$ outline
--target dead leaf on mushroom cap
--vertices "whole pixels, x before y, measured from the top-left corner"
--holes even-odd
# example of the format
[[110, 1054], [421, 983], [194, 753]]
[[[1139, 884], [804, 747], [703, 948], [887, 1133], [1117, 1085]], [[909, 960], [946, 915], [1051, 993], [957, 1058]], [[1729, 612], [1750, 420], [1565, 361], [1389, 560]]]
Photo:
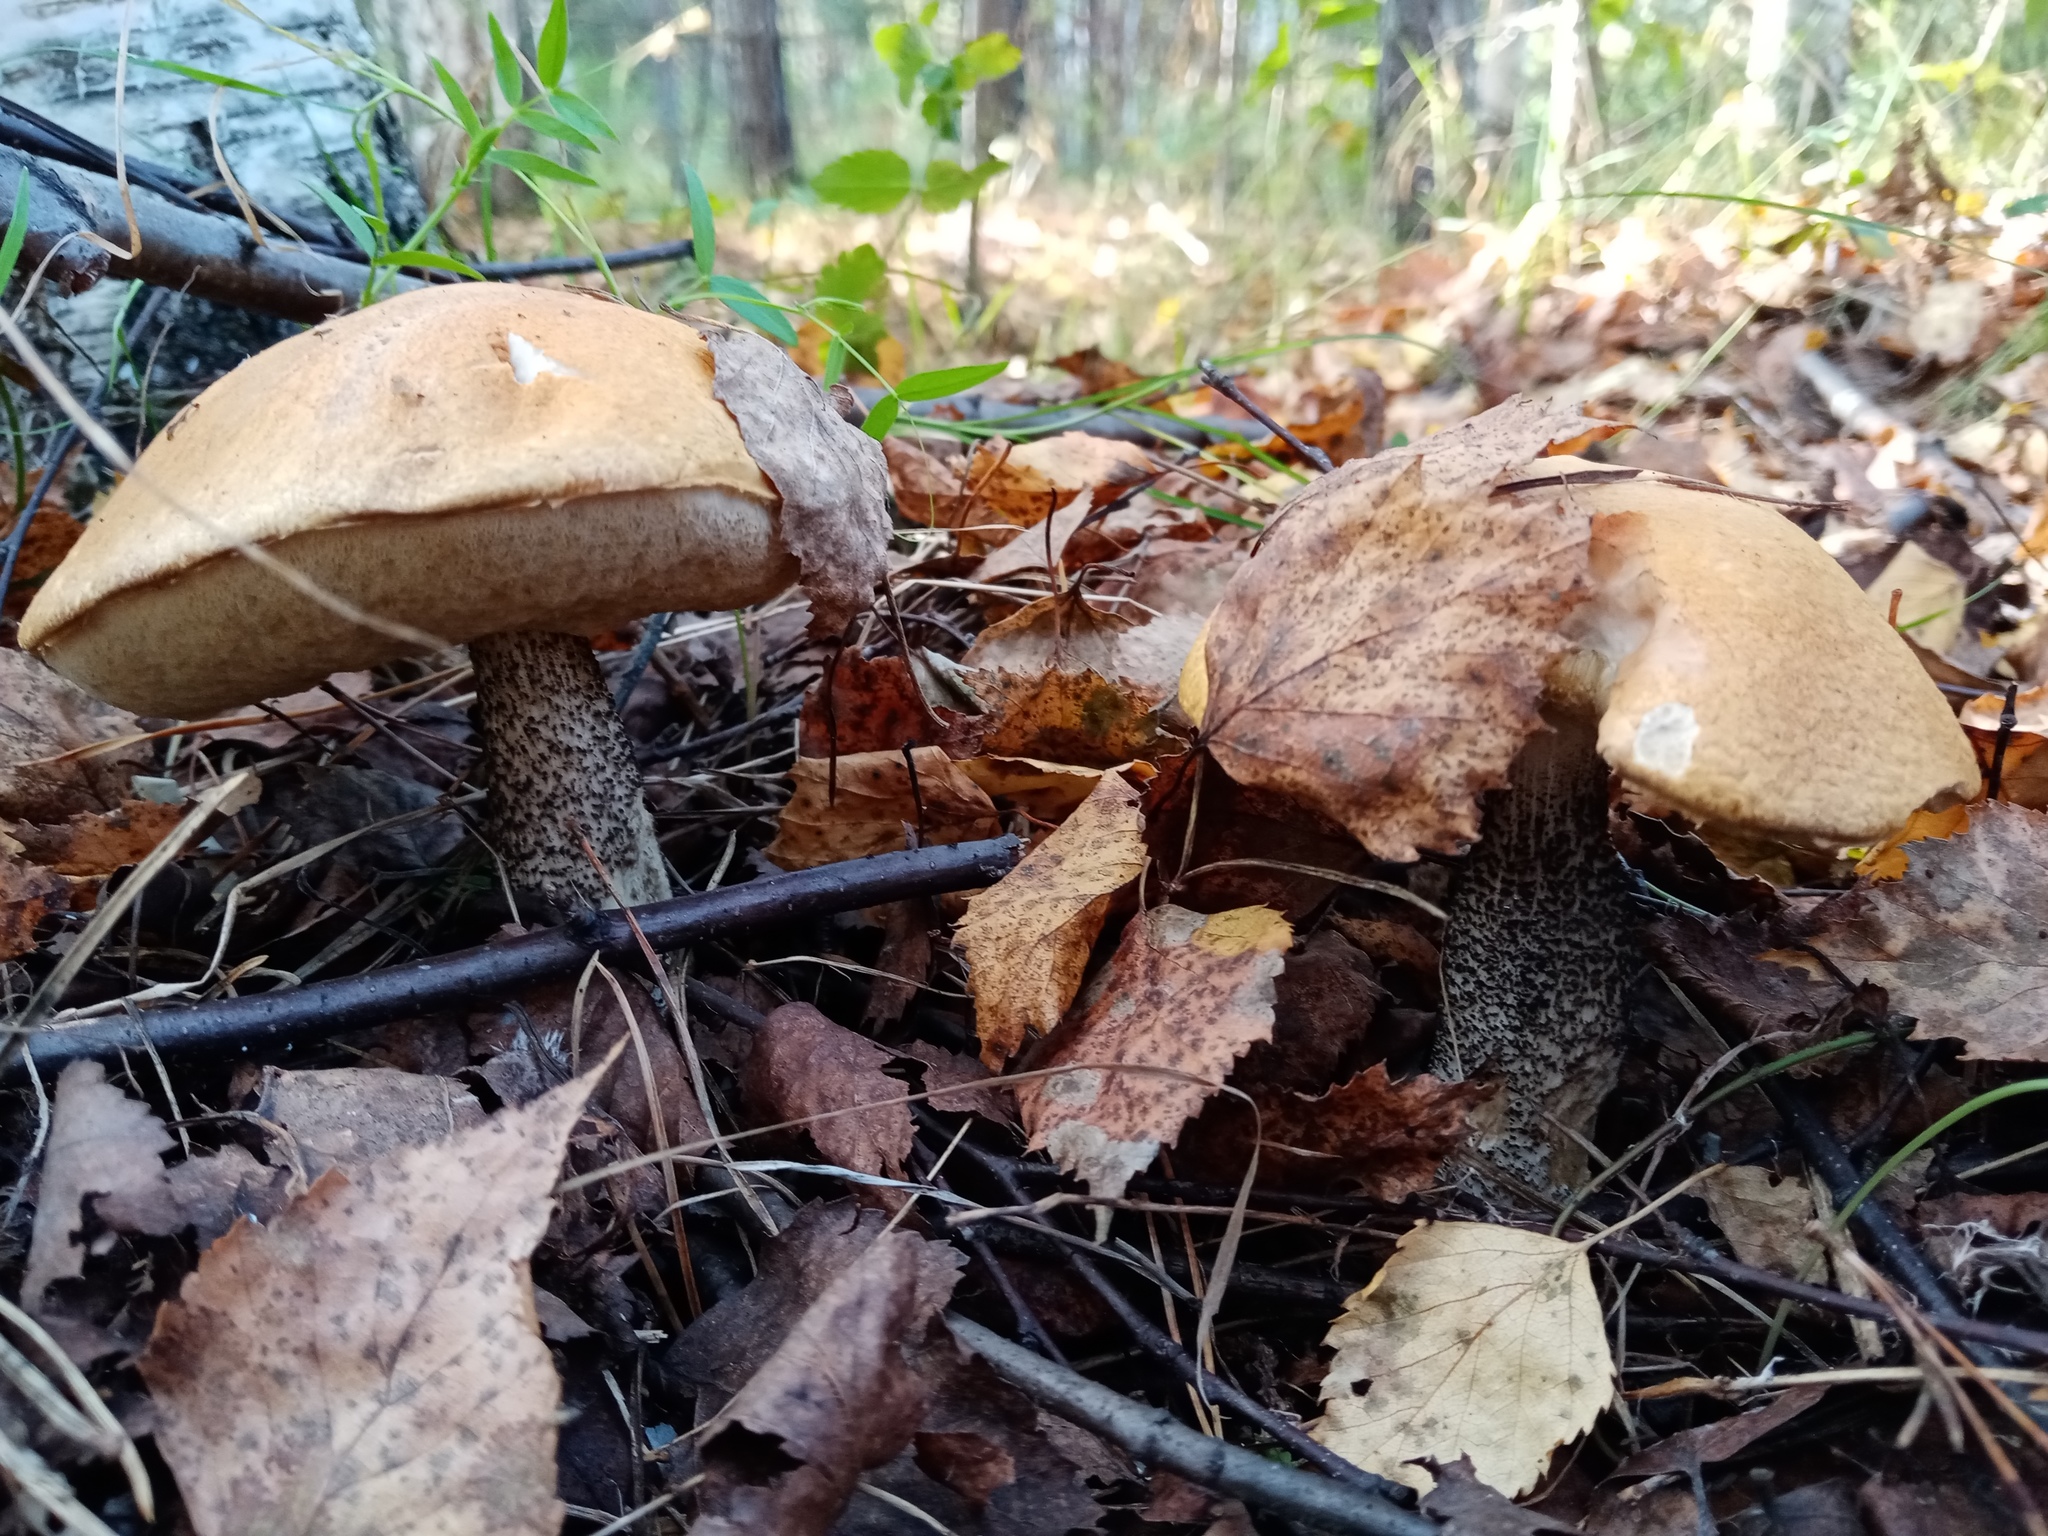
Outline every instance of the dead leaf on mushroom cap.
[[917, 829], [923, 845], [955, 843], [996, 836], [1001, 831], [994, 806], [984, 791], [939, 747], [919, 747], [912, 752], [916, 778], [901, 751], [841, 755], [834, 766], [831, 759], [799, 758], [789, 772], [794, 791], [780, 814], [776, 839], [763, 851], [766, 858], [784, 869], [795, 870], [905, 848], [907, 827]]
[[1895, 1010], [1918, 1018], [1912, 1039], [1961, 1038], [1967, 1060], [2048, 1061], [2048, 856], [2048, 814], [2001, 803], [1972, 805], [1968, 830], [1950, 838], [1929, 838], [1906, 845], [1906, 874], [1834, 900], [1821, 909], [1822, 928], [1807, 941], [1850, 977], [1885, 987]]
[[588, 1076], [431, 1146], [402, 1149], [346, 1175], [333, 1170], [265, 1228], [244, 1221], [205, 1254], [176, 1301], [164, 1305], [140, 1367], [158, 1410], [157, 1437], [200, 1536], [259, 1530], [373, 1534], [431, 1525], [450, 1536], [555, 1536], [564, 1513], [554, 1491], [559, 1383], [539, 1331], [527, 1260], [546, 1227], [566, 1145], [593, 1079]]
[[1242, 782], [1283, 791], [1338, 819], [1380, 858], [1410, 862], [1423, 850], [1454, 852], [1478, 837], [1483, 792], [1505, 785], [1508, 763], [1537, 727], [1546, 660], [1567, 648], [1559, 627], [1589, 592], [1589, 514], [1562, 503], [1518, 506], [1487, 499], [1496, 477], [1587, 427], [1572, 409], [1518, 398], [1414, 446], [1350, 463], [1292, 499], [1212, 616], [1206, 651], [1208, 691], [1203, 737], [1225, 770]]
[[706, 325], [702, 329], [714, 360], [713, 393], [733, 414], [749, 453], [780, 494], [780, 535], [799, 563], [801, 586], [811, 602], [810, 636], [817, 640], [839, 635], [855, 615], [866, 611], [887, 571], [889, 474], [880, 444], [836, 415], [817, 387], [780, 348], [749, 332]]
[[[1116, 953], [1088, 989], [1045, 1065], [1073, 1069], [1019, 1084], [1017, 1096], [1033, 1149], [1043, 1148], [1098, 1195], [1115, 1199], [1220, 1087], [1238, 1057], [1273, 1030], [1275, 988], [1293, 932], [1283, 916], [1268, 908], [1252, 907], [1206, 915], [1166, 904], [1140, 913], [1127, 927]], [[1108, 1064], [1166, 1070], [1117, 1070]]]
[[1146, 860], [1139, 795], [1118, 773], [1108, 772], [1068, 819], [996, 884], [972, 897], [956, 939], [968, 962], [983, 1063], [997, 1069], [1034, 1033], [1050, 1033], [1079, 989], [1090, 952], [1104, 924], [1114, 895], [1139, 876]]
[[1337, 1351], [1321, 1389], [1326, 1412], [1314, 1434], [1323, 1444], [1363, 1468], [1422, 1490], [1430, 1483], [1417, 1458], [1448, 1462], [1467, 1455], [1479, 1480], [1514, 1498], [1540, 1481], [1556, 1448], [1590, 1428], [1612, 1395], [1613, 1363], [1585, 1248], [1532, 1231], [1477, 1223], [1436, 1221], [1410, 1230], [1370, 1285], [1349, 1298], [1325, 1342]]
[[[915, 1134], [905, 1085], [884, 1071], [893, 1053], [831, 1020], [808, 1003], [791, 1002], [774, 1009], [755, 1033], [743, 1082], [745, 1098], [761, 1124], [817, 1119], [803, 1128], [830, 1162], [865, 1173], [900, 1177]], [[852, 1106], [871, 1103], [878, 1107], [855, 1114], [838, 1113]]]

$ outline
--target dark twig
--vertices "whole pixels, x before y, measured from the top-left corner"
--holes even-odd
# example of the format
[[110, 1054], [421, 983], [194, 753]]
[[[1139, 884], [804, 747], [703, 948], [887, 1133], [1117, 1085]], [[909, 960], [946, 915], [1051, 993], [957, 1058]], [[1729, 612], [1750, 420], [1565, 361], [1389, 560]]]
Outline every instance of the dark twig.
[[668, 611], [650, 616], [644, 623], [642, 631], [615, 686], [613, 698], [615, 710], [623, 712], [631, 695], [651, 663], [656, 649], [666, 630], [672, 616]]
[[[329, 1035], [505, 996], [531, 985], [575, 973], [592, 955], [635, 955], [639, 946], [626, 920], [618, 912], [591, 912], [558, 928], [363, 974], [181, 1009], [160, 1008], [141, 1016], [151, 1042], [161, 1051], [240, 1050]], [[1013, 836], [852, 860], [635, 908], [640, 926], [656, 949], [675, 949], [709, 937], [992, 883], [1013, 867], [1021, 847]], [[74, 1059], [108, 1056], [136, 1044], [137, 1024], [124, 1018], [48, 1028], [35, 1034], [31, 1047], [38, 1067], [53, 1071]]]
[[[510, 280], [528, 277], [585, 273], [599, 270], [598, 258], [589, 254], [569, 254], [521, 261], [485, 262], [473, 263], [475, 269], [491, 280]], [[604, 265], [615, 270], [691, 259], [694, 254], [694, 240], [685, 238], [649, 246], [604, 253]]]
[[1304, 459], [1324, 473], [1332, 472], [1334, 466], [1327, 454], [1321, 449], [1308, 444], [1257, 405], [1226, 375], [1216, 368], [1211, 360], [1203, 359], [1199, 364], [1201, 375], [1205, 383], [1237, 404]]
[[2016, 703], [2018, 684], [2014, 682], [2007, 685], [1987, 781], [1986, 794], [1988, 800], [1995, 801], [1999, 798], [2004, 764], [2008, 747], [2017, 725]]
[[1147, 1464], [1167, 1468], [1197, 1484], [1340, 1536], [1438, 1536], [1443, 1528], [1430, 1517], [1400, 1509], [1383, 1497], [1347, 1484], [1312, 1477], [1256, 1453], [1201, 1434], [1181, 1424], [1165, 1410], [1136, 1402], [1003, 1338], [978, 1324], [949, 1313], [945, 1322], [962, 1345], [982, 1357], [996, 1372], [1039, 1404], [1107, 1438]]

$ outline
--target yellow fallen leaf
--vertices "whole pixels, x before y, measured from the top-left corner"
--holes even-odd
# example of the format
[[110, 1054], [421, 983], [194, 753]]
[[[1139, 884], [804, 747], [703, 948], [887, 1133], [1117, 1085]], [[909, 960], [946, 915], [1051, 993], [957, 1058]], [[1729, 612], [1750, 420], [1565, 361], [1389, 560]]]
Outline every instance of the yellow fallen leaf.
[[1108, 772], [1066, 821], [996, 885], [973, 897], [957, 938], [968, 961], [983, 1062], [996, 1069], [1020, 1048], [1029, 1033], [1049, 1033], [1079, 988], [1090, 950], [1101, 931], [1114, 895], [1138, 876], [1146, 860], [1138, 792], [1118, 773]]
[[909, 765], [901, 752], [876, 751], [840, 755], [834, 772], [830, 758], [799, 758], [789, 773], [794, 791], [779, 817], [777, 836], [763, 855], [783, 869], [795, 870], [905, 848], [907, 827], [918, 828], [923, 845], [955, 843], [999, 835], [1000, 827], [992, 801], [941, 747], [914, 748]]
[[1430, 1487], [1429, 1475], [1409, 1462], [1424, 1456], [1445, 1463], [1469, 1454], [1477, 1477], [1512, 1498], [1539, 1482], [1555, 1448], [1589, 1429], [1612, 1395], [1613, 1364], [1585, 1248], [1536, 1232], [1477, 1223], [1426, 1223], [1407, 1233], [1371, 1285], [1350, 1297], [1324, 1342], [1337, 1351], [1321, 1390], [1327, 1413], [1314, 1433], [1323, 1444], [1361, 1467], [1420, 1490]]

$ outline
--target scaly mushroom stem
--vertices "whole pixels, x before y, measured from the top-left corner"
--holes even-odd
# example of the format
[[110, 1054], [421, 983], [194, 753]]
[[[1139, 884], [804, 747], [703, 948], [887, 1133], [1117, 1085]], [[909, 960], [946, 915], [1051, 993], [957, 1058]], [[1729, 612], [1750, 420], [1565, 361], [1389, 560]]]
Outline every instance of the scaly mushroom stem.
[[1490, 1065], [1505, 1076], [1495, 1118], [1474, 1135], [1474, 1149], [1540, 1189], [1575, 1185], [1586, 1176], [1587, 1154], [1560, 1126], [1586, 1134], [1617, 1076], [1623, 997], [1634, 955], [1633, 919], [1624, 872], [1608, 838], [1608, 769], [1595, 750], [1596, 725], [1583, 715], [1559, 713], [1525, 745], [1510, 768], [1510, 787], [1488, 799], [1483, 834], [1454, 886], [1442, 957], [1445, 1011], [1430, 1069], [1442, 1077], [1462, 1078]]
[[487, 832], [517, 894], [555, 916], [614, 904], [576, 836], [579, 826], [605, 865], [620, 899], [629, 906], [668, 898], [672, 892], [632, 747], [613, 706], [587, 638], [569, 634], [508, 632], [475, 639], [468, 647], [476, 678], [475, 719], [484, 739], [489, 794]]

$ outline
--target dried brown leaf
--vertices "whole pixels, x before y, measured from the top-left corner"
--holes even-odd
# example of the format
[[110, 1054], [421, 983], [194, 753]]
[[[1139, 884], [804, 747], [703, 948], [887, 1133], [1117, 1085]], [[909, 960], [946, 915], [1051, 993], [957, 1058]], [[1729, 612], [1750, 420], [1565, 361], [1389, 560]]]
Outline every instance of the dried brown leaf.
[[983, 1062], [996, 1069], [1021, 1047], [1028, 1035], [1050, 1033], [1078, 991], [1092, 946], [1103, 928], [1113, 896], [1141, 873], [1146, 859], [1138, 793], [1117, 773], [1105, 773], [1085, 802], [998, 883], [973, 897], [956, 939], [968, 962]]
[[692, 1531], [711, 1536], [820, 1536], [831, 1527], [863, 1471], [890, 1461], [911, 1439], [923, 1419], [927, 1388], [905, 1357], [903, 1345], [921, 1331], [943, 1302], [927, 1285], [926, 1240], [899, 1231], [878, 1237], [806, 1308], [782, 1343], [709, 1425], [703, 1439], [702, 1515]]
[[1670, 1472], [1683, 1472], [1696, 1465], [1729, 1460], [1745, 1451], [1751, 1444], [1819, 1402], [1828, 1389], [1825, 1385], [1792, 1385], [1786, 1392], [1756, 1409], [1679, 1432], [1627, 1458], [1610, 1476], [1617, 1477], [1644, 1477]]
[[48, 759], [140, 730], [136, 717], [91, 697], [23, 651], [0, 647], [0, 819], [40, 823], [61, 822], [73, 814], [110, 808], [132, 793], [131, 776], [151, 771], [148, 747], [137, 744], [57, 762]]
[[1029, 675], [1053, 669], [1086, 670], [1128, 686], [1155, 703], [1173, 693], [1187, 656], [1201, 628], [1201, 618], [1188, 613], [1145, 619], [1092, 604], [1074, 587], [1066, 592], [1038, 600], [984, 630], [961, 659], [965, 666]]
[[930, 1096], [928, 1102], [935, 1108], [955, 1113], [972, 1112], [1004, 1126], [1016, 1127], [1017, 1121], [1008, 1086], [976, 1058], [926, 1042], [913, 1040], [891, 1047], [897, 1057], [918, 1062], [923, 1069], [923, 1088]]
[[0, 834], [0, 961], [32, 952], [36, 946], [35, 929], [46, 916], [67, 910], [72, 906], [70, 884], [62, 877], [19, 856], [20, 845]]
[[776, 838], [764, 852], [768, 859], [785, 869], [802, 869], [907, 847], [906, 827], [915, 829], [922, 845], [947, 844], [997, 836], [1000, 829], [992, 801], [940, 747], [920, 747], [914, 750], [915, 779], [901, 752], [870, 752], [839, 757], [835, 772], [830, 759], [798, 758], [790, 773], [794, 792], [781, 813]]
[[[1268, 908], [1253, 907], [1206, 915], [1165, 904], [1140, 913], [1127, 927], [1114, 957], [1092, 983], [1059, 1037], [1047, 1066], [1073, 1069], [1018, 1085], [1018, 1101], [1033, 1148], [1044, 1148], [1067, 1170], [1085, 1178], [1094, 1194], [1117, 1198], [1219, 1087], [1240, 1054], [1272, 1034], [1276, 985], [1293, 932], [1283, 916]], [[1109, 1062], [1165, 1071], [1117, 1071]]]
[[[1284, 1091], [1254, 1092], [1260, 1115], [1259, 1182], [1281, 1188], [1352, 1187], [1374, 1199], [1399, 1200], [1436, 1183], [1441, 1165], [1465, 1140], [1474, 1110], [1498, 1091], [1498, 1081], [1479, 1077], [1450, 1083], [1426, 1074], [1391, 1081], [1384, 1063], [1376, 1063], [1319, 1097]], [[1188, 1136], [1186, 1151], [1177, 1155], [1189, 1175], [1233, 1181], [1241, 1177], [1252, 1149], [1253, 1116], [1243, 1105], [1224, 1099], [1212, 1105]]]
[[[893, 1053], [839, 1025], [805, 1002], [792, 1002], [775, 1009], [756, 1032], [744, 1079], [745, 1099], [761, 1124], [830, 1116], [804, 1127], [823, 1155], [835, 1164], [862, 1172], [900, 1177], [914, 1138], [914, 1127], [903, 1084], [884, 1071]], [[870, 1102], [881, 1107], [856, 1114], [832, 1113]]]
[[1204, 735], [1218, 762], [1239, 781], [1280, 790], [1339, 820], [1379, 857], [1410, 862], [1423, 850], [1454, 852], [1478, 836], [1481, 796], [1505, 784], [1508, 763], [1537, 725], [1545, 663], [1566, 647], [1560, 623], [1588, 593], [1589, 516], [1561, 500], [1522, 507], [1487, 500], [1496, 477], [1585, 426], [1574, 410], [1517, 399], [1412, 447], [1352, 462], [1296, 496], [1212, 615]]
[[243, 1222], [207, 1251], [176, 1302], [165, 1304], [140, 1366], [158, 1408], [158, 1437], [199, 1536], [228, 1532], [379, 1533], [431, 1525], [437, 1532], [554, 1535], [563, 1517], [554, 1489], [559, 1382], [539, 1333], [527, 1260], [546, 1226], [559, 1167], [591, 1082], [584, 1078], [432, 1146], [401, 1149], [348, 1175], [333, 1170], [266, 1228]]
[[1479, 1480], [1513, 1498], [1540, 1480], [1556, 1447], [1588, 1429], [1612, 1397], [1613, 1364], [1585, 1249], [1538, 1232], [1476, 1223], [1434, 1221], [1407, 1232], [1370, 1286], [1350, 1297], [1325, 1342], [1337, 1352], [1322, 1387], [1326, 1414], [1315, 1432], [1320, 1441], [1359, 1466], [1420, 1489], [1430, 1480], [1413, 1462], [1425, 1456], [1444, 1463], [1468, 1455]]
[[818, 640], [838, 636], [855, 615], [866, 611], [887, 571], [889, 474], [879, 443], [835, 414], [816, 385], [780, 348], [749, 332], [707, 325], [703, 331], [714, 360], [714, 394], [732, 412], [750, 455], [781, 495], [780, 534], [799, 564], [801, 585], [811, 603], [810, 635]]
[[129, 798], [112, 810], [79, 812], [55, 825], [16, 824], [12, 832], [29, 858], [60, 875], [79, 877], [107, 876], [124, 866], [140, 863], [177, 825], [191, 807]]
[[[804, 696], [799, 729], [799, 755], [808, 758], [828, 758], [835, 750], [842, 756], [870, 752], [898, 752], [907, 743], [914, 746], [945, 745], [958, 735], [963, 717], [956, 711], [926, 706], [914, 674], [901, 656], [883, 656], [869, 661], [849, 646]], [[832, 686], [829, 701], [824, 690], [828, 678]]]
[[1108, 770], [1022, 758], [980, 756], [963, 760], [960, 767], [1002, 807], [1021, 809], [1041, 823], [1060, 823], [1075, 811], [1096, 788]]
[[1436, 1479], [1436, 1485], [1421, 1502], [1422, 1510], [1441, 1523], [1441, 1536], [1582, 1536], [1577, 1527], [1554, 1520], [1537, 1510], [1520, 1507], [1478, 1478], [1468, 1455], [1449, 1462], [1428, 1461], [1427, 1469]]
[[1807, 1231], [1815, 1216], [1814, 1197], [1800, 1178], [1774, 1176], [1769, 1169], [1754, 1164], [1719, 1167], [1697, 1186], [1714, 1220], [1742, 1263], [1806, 1281], [1816, 1273], [1825, 1248]]
[[465, 1085], [453, 1079], [385, 1068], [342, 1068], [295, 1072], [268, 1065], [257, 1082], [254, 1114], [286, 1131], [309, 1184], [331, 1168], [352, 1169], [405, 1147], [427, 1146], [484, 1123], [483, 1108]]
[[1906, 846], [1909, 868], [1899, 880], [1878, 882], [1823, 909], [1831, 919], [1809, 942], [1852, 978], [1884, 986], [1895, 1009], [1919, 1018], [1912, 1039], [1960, 1038], [1968, 1059], [2048, 1061], [2048, 857], [2048, 814], [2000, 803], [1972, 806], [1969, 830], [1950, 839], [1926, 839]]
[[1112, 681], [1090, 670], [1051, 669], [1040, 672], [1014, 673], [1003, 671], [970, 673], [967, 680], [988, 711], [980, 746], [987, 755], [1029, 758], [1088, 766], [1109, 767], [1135, 760], [1151, 761], [1185, 751], [1186, 743], [1163, 727], [1158, 712], [1172, 692]]

